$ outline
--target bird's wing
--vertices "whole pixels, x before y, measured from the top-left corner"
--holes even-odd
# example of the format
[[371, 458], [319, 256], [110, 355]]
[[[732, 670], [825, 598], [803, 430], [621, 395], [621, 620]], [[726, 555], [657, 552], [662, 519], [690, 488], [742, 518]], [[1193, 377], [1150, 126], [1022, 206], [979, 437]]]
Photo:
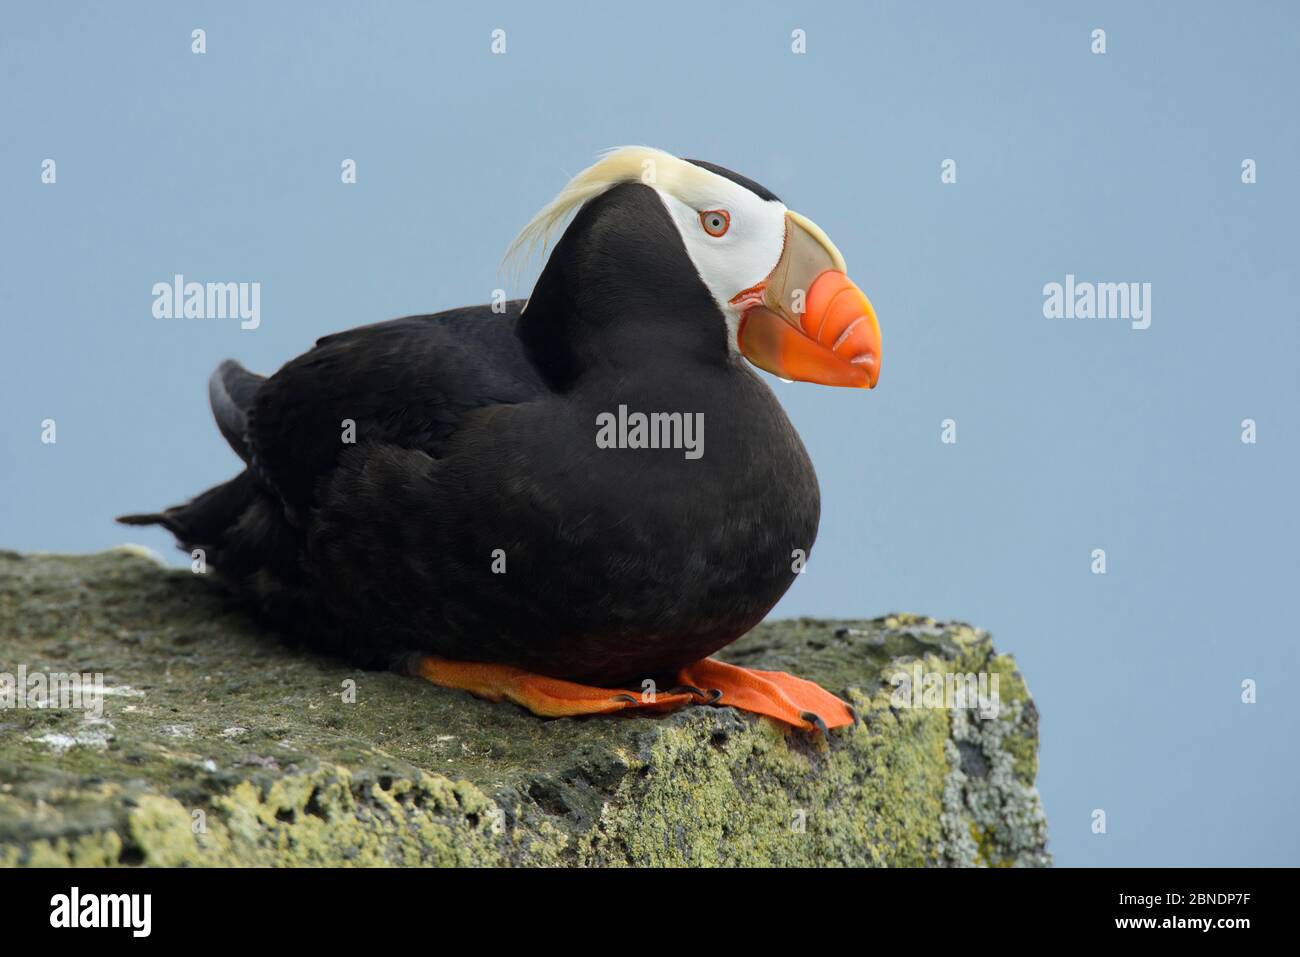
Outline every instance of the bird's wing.
[[212, 413], [221, 433], [231, 447], [246, 464], [250, 461], [250, 452], [247, 445], [247, 418], [265, 378], [250, 372], [234, 360], [227, 359], [218, 366], [209, 379], [209, 396]]
[[247, 437], [252, 469], [292, 507], [313, 505], [318, 481], [330, 472], [348, 443], [380, 442], [423, 451], [436, 458], [466, 412], [494, 404], [526, 402], [543, 394], [546, 388], [522, 350], [513, 325], [523, 303], [511, 302], [504, 314], [493, 313], [489, 307], [470, 307], [427, 316], [415, 316], [361, 327], [320, 339], [313, 349], [288, 363], [260, 386], [248, 416]]

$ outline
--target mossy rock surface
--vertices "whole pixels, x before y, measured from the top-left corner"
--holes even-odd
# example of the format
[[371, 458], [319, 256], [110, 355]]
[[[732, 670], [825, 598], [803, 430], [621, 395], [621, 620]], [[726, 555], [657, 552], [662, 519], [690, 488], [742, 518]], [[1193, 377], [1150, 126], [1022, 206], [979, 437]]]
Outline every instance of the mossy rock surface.
[[[286, 645], [229, 602], [210, 581], [126, 548], [83, 557], [0, 553], [0, 674], [103, 673], [102, 714], [71, 708], [10, 707], [0, 711], [0, 865], [976, 865], [1046, 865], [1046, 823], [1036, 790], [1037, 712], [1012, 659], [996, 653], [987, 634], [968, 626], [901, 614], [869, 621], [798, 620], [767, 622], [720, 655], [738, 664], [799, 673], [852, 700], [862, 720], [822, 740], [728, 708], [692, 707], [667, 716], [540, 720], [509, 704], [493, 704], [400, 675], [363, 670]], [[998, 675], [999, 706], [996, 718], [973, 707], [898, 707], [888, 678], [918, 662], [925, 671]]]

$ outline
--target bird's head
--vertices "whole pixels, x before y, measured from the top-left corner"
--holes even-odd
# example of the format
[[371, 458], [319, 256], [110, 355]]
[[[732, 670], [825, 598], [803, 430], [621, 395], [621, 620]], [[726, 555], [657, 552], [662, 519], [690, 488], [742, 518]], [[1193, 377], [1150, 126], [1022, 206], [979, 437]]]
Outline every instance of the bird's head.
[[[551, 235], [570, 214], [583, 208], [555, 252], [582, 261], [561, 266], [589, 287], [606, 285], [595, 274], [581, 275], [582, 267], [594, 259], [629, 273], [641, 266], [644, 283], [667, 298], [671, 285], [689, 282], [706, 290], [724, 321], [727, 348], [781, 378], [838, 386], [874, 388], [880, 374], [881, 336], [874, 310], [866, 295], [847, 277], [844, 257], [816, 223], [789, 209], [771, 191], [725, 168], [644, 147], [626, 147], [611, 151], [579, 175], [519, 233], [507, 258], [545, 247]], [[670, 232], [681, 239], [671, 254], [660, 248]], [[675, 262], [693, 267], [690, 277], [672, 273]], [[604, 196], [606, 208], [588, 214]], [[585, 244], [570, 236], [576, 229], [584, 234]], [[626, 191], [625, 183], [644, 188]], [[683, 248], [689, 264], [680, 259]]]

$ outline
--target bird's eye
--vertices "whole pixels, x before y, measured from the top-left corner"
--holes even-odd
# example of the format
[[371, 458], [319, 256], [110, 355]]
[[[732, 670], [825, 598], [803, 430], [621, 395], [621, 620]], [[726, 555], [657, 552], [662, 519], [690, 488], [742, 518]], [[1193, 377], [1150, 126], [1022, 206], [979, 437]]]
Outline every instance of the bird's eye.
[[730, 224], [730, 214], [725, 210], [720, 209], [703, 211], [699, 214], [702, 226], [707, 233], [714, 237], [720, 237], [728, 231]]

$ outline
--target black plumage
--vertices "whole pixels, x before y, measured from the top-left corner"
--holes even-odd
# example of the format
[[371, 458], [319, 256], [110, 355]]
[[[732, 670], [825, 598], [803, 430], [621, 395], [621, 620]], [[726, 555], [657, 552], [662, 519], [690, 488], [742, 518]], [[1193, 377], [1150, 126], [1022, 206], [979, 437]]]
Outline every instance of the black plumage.
[[[417, 654], [513, 664], [547, 675], [618, 687], [667, 676], [733, 641], [760, 621], [793, 581], [795, 550], [810, 551], [820, 515], [818, 487], [810, 460], [774, 395], [729, 345], [724, 317], [698, 275], [663, 204], [651, 188], [627, 182], [586, 203], [556, 246], [527, 303], [510, 302], [502, 315], [483, 305], [380, 323], [326, 337], [265, 380], [228, 361], [214, 373], [210, 393], [217, 424], [248, 466], [239, 476], [182, 506], [125, 521], [163, 524], [188, 548], [203, 547], [210, 565], [281, 625], [315, 646], [383, 667]], [[689, 460], [680, 449], [598, 449], [597, 416], [621, 406], [635, 411], [704, 413], [704, 456]], [[355, 423], [355, 443], [344, 443], [345, 419]]]

